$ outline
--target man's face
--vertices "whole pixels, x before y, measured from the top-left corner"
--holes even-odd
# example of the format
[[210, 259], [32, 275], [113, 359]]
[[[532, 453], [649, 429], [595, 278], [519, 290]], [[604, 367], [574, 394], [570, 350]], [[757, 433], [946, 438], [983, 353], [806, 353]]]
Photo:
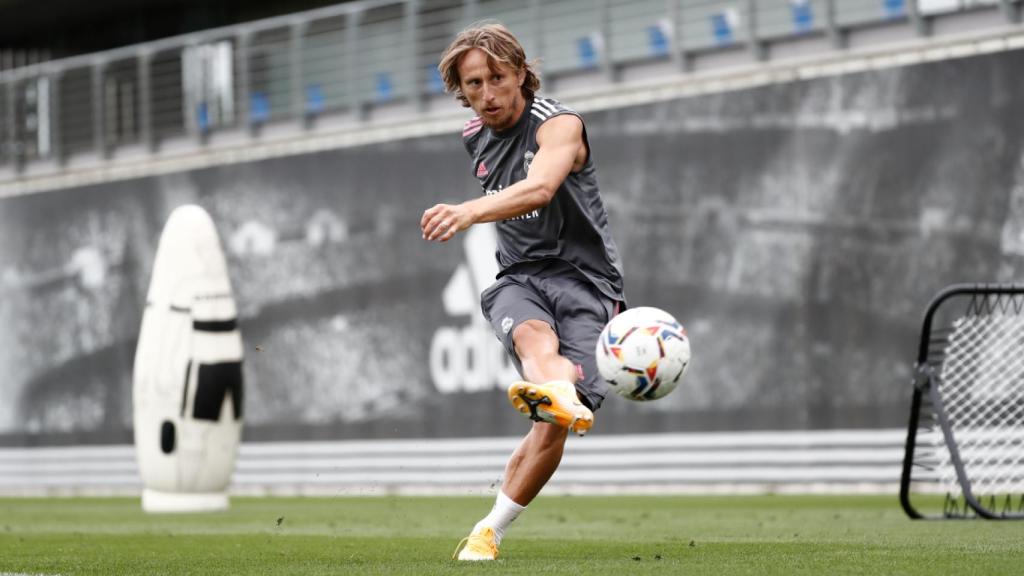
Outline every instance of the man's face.
[[512, 67], [499, 63], [490, 63], [486, 53], [475, 47], [467, 52], [460, 60], [458, 66], [461, 88], [471, 107], [488, 127], [497, 130], [509, 128], [517, 121], [525, 106], [520, 87], [525, 79], [525, 71], [516, 72]]

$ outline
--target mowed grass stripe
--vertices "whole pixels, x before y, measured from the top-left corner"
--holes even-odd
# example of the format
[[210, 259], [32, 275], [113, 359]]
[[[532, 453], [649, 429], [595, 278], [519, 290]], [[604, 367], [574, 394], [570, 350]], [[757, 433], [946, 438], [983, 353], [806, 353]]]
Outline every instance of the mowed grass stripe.
[[211, 514], [149, 515], [142, 513], [137, 499], [109, 498], [0, 499], [0, 573], [47, 574], [309, 574], [670, 574], [1020, 574], [1024, 561], [1024, 522], [949, 521], [916, 522], [906, 519], [893, 496], [585, 497], [542, 497], [510, 528], [497, 563], [467, 566], [449, 560], [456, 543], [490, 507], [491, 499], [451, 497], [234, 498], [230, 512]]

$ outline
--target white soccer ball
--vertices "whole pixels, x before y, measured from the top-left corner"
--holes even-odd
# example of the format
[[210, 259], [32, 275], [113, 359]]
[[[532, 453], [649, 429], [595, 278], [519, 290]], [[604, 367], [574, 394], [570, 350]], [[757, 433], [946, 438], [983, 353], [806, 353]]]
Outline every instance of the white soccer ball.
[[596, 357], [598, 370], [602, 377], [616, 393], [630, 400], [639, 401], [655, 400], [668, 394], [678, 386], [690, 363], [691, 350], [686, 330], [671, 314], [655, 307], [640, 307], [627, 310], [616, 316], [604, 327], [596, 346]]

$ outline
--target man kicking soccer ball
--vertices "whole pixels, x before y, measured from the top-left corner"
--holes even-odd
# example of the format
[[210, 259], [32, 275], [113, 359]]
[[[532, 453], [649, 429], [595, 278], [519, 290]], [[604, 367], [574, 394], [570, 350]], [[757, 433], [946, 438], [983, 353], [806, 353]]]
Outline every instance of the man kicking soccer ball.
[[593, 349], [601, 329], [624, 304], [622, 269], [600, 194], [581, 116], [556, 101], [534, 95], [540, 83], [516, 38], [502, 24], [484, 23], [462, 31], [443, 54], [439, 68], [447, 91], [477, 114], [463, 126], [463, 140], [485, 195], [456, 205], [438, 204], [424, 211], [420, 224], [425, 240], [446, 242], [475, 223], [496, 222], [499, 272], [496, 282], [481, 295], [483, 313], [526, 381], [513, 383], [507, 393], [513, 406], [535, 422], [506, 465], [503, 484], [492, 511], [475, 526], [458, 555], [458, 560], [494, 560], [506, 528], [538, 494], [560, 463], [569, 430], [583, 436], [591, 427], [605, 391], [597, 373]]

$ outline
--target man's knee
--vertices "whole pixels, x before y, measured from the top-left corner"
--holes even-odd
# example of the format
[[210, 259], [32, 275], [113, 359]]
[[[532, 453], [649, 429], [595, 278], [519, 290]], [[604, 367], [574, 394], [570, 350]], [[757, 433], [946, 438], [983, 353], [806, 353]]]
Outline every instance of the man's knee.
[[553, 329], [547, 322], [540, 320], [527, 320], [516, 327], [513, 333], [513, 341], [518, 355], [523, 358], [546, 354], [556, 354], [558, 349], [558, 341], [557, 336]]

